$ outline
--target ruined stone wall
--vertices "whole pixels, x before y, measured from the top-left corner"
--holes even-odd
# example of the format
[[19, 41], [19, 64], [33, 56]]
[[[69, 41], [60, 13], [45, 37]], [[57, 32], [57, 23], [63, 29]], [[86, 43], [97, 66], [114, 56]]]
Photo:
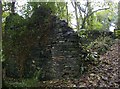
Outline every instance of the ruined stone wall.
[[52, 68], [49, 70], [51, 70], [51, 74], [50, 75], [54, 78], [64, 78], [77, 77], [79, 73], [79, 68], [80, 70], [79, 66], [80, 54], [79, 56], [81, 49], [79, 46], [79, 39], [78, 35], [74, 32], [72, 28], [70, 28], [64, 20], [60, 20], [59, 23], [58, 22], [56, 26], [53, 30], [52, 38], [51, 47], [52, 62], [50, 67], [48, 68]]
[[[49, 14], [46, 16], [48, 20], [47, 24], [46, 21], [47, 20], [42, 20], [39, 18], [35, 18], [42, 14], [41, 9], [40, 11], [38, 8], [39, 13], [36, 12], [35, 17], [33, 13], [33, 15], [30, 20], [31, 22], [32, 23], [28, 24], [28, 28], [32, 29], [27, 31], [31, 34], [31, 33], [32, 31], [32, 34], [31, 38], [35, 38], [33, 41], [29, 42], [31, 39], [28, 37], [31, 36], [26, 34], [29, 34], [27, 33], [24, 34], [28, 36], [26, 36], [22, 38], [24, 43], [25, 42], [27, 41], [25, 39], [29, 40], [28, 43], [24, 44], [21, 44], [20, 47], [25, 45], [28, 44], [34, 44], [27, 49], [29, 53], [28, 53], [24, 50], [25, 53], [29, 54], [24, 57], [25, 61], [23, 62], [23, 66], [24, 70], [22, 71], [23, 75], [22, 77], [27, 78], [33, 77], [34, 73], [38, 70], [40, 69], [40, 80], [48, 80], [52, 79], [76, 77], [79, 73], [79, 63], [81, 58], [81, 54], [82, 48], [79, 44], [80, 42], [80, 40], [77, 34], [77, 33], [74, 32], [73, 29], [68, 26], [67, 22]], [[16, 71], [18, 71], [19, 66], [15, 65], [18, 63], [14, 63], [12, 68], [7, 68], [12, 65], [11, 64], [10, 62], [7, 63], [9, 66], [5, 68], [10, 71], [6, 71], [8, 75], [6, 76], [11, 77], [17, 77], [15, 76], [15, 75], [19, 75], [19, 76], [17, 76], [19, 78], [20, 75], [20, 73]], [[19, 58], [22, 54], [22, 52], [20, 56], [14, 55]], [[34, 20], [36, 21], [32, 21], [32, 17]], [[29, 27], [31, 24], [32, 26], [33, 27]], [[46, 11], [44, 10], [42, 10], [42, 11]], [[43, 15], [44, 17], [44, 14]]]

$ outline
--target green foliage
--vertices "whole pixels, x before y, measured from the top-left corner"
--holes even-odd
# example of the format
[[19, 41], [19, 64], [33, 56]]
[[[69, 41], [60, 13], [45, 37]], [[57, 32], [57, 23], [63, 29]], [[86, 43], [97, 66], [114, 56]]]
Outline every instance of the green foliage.
[[78, 33], [78, 34], [81, 38], [81, 40], [82, 44], [87, 46], [91, 43], [89, 42], [92, 42], [100, 36], [102, 36], [103, 35], [101, 31], [97, 30], [83, 30]]
[[[5, 24], [5, 28], [3, 32], [3, 54], [5, 55], [5, 59], [11, 58], [10, 57], [10, 56], [15, 55], [13, 54], [17, 52], [17, 54], [20, 48], [21, 50], [20, 46], [20, 43], [23, 41], [21, 37], [25, 37], [24, 36], [23, 32], [25, 32], [26, 28], [24, 25], [24, 19], [20, 16], [17, 14], [10, 14], [7, 18]], [[14, 45], [14, 49], [13, 47]], [[12, 52], [12, 54], [10, 53]], [[11, 49], [11, 52], [10, 51]]]
[[[113, 43], [113, 39], [108, 36], [104, 36], [106, 37], [99, 35], [101, 34], [97, 35], [100, 37], [97, 37], [97, 39], [93, 37], [93, 35], [94, 31], [91, 35], [91, 37], [89, 33], [88, 35], [89, 36], [83, 40], [87, 41], [85, 39], [90, 39], [88, 41], [90, 41], [86, 44], [87, 43], [82, 41], [83, 43], [83, 47], [84, 51], [83, 49], [83, 54], [87, 54], [85, 55], [80, 55], [82, 56], [82, 60], [80, 60], [80, 69], [81, 67], [80, 71], [81, 75], [82, 74], [89, 69], [90, 65], [98, 65], [100, 61], [99, 60], [99, 56], [100, 54], [104, 54], [107, 50], [109, 50], [110, 47]], [[82, 31], [81, 34], [84, 35], [85, 35], [85, 31]], [[97, 40], [94, 40], [95, 39]]]
[[81, 53], [82, 53], [81, 56], [80, 61], [79, 59], [80, 67], [80, 74], [84, 74], [87, 70], [88, 72], [89, 67], [92, 65], [98, 65], [99, 61], [99, 54], [96, 52], [92, 51], [88, 48], [87, 47], [84, 43], [82, 46], [83, 49]]
[[87, 35], [85, 30], [86, 29], [82, 30], [79, 32], [78, 31], [78, 35], [82, 38], [85, 38], [83, 37], [87, 38]]
[[33, 11], [38, 8], [41, 7], [47, 8], [51, 9], [54, 14], [56, 10], [55, 2], [43, 2], [45, 3], [41, 2], [28, 2], [28, 6], [29, 5], [32, 7]]
[[12, 82], [8, 81], [10, 82], [5, 82], [5, 85], [8, 87], [36, 87], [38, 85], [36, 85], [38, 82], [39, 81], [34, 78], [30, 79], [24, 79], [20, 82]]
[[115, 17], [114, 18], [115, 14], [113, 11], [112, 11], [108, 9], [109, 10], [100, 11], [96, 13], [96, 17], [97, 19], [95, 23], [97, 22], [99, 27], [100, 24], [100, 28], [97, 29], [104, 30], [108, 30], [110, 25], [111, 21], [114, 21]]
[[65, 2], [59, 2], [57, 3], [56, 4], [57, 8], [56, 11], [56, 15], [58, 15], [58, 17], [62, 18], [60, 19], [65, 19], [66, 17], [66, 8], [65, 4], [66, 6]]
[[2, 18], [5, 22], [6, 17], [9, 16], [9, 12], [3, 12], [2, 14]]
[[[87, 27], [88, 30], [108, 30], [110, 25], [110, 22], [114, 20], [115, 16], [114, 18], [114, 14], [113, 11], [108, 10], [104, 10], [102, 11], [96, 12], [92, 17], [92, 22], [89, 23]], [[91, 17], [87, 18], [90, 19]]]
[[92, 43], [87, 47], [93, 51], [98, 53], [99, 54], [103, 54], [108, 50], [109, 50], [110, 47], [113, 43], [113, 39], [109, 37], [101, 37], [97, 38], [94, 42], [90, 42]]
[[92, 52], [89, 50], [87, 49], [89, 48], [83, 47], [84, 48], [83, 53], [83, 54], [87, 54], [85, 55], [81, 55], [82, 57], [80, 60], [80, 74], [82, 74], [88, 70], [91, 64], [92, 65], [97, 65], [99, 62], [98, 58], [99, 60], [99, 54], [98, 56], [97, 52]]
[[40, 70], [39, 70], [35, 72], [33, 77], [28, 79], [22, 79], [22, 80], [18, 82], [6, 81], [5, 80], [5, 85], [8, 87], [37, 87], [38, 81], [39, 83], [38, 78], [41, 72]]
[[[41, 2], [28, 2], [27, 7], [28, 7], [26, 10], [24, 6], [24, 10], [25, 9], [24, 13], [27, 14], [28, 17], [30, 13], [30, 9], [32, 11], [35, 11], [37, 8], [42, 7], [46, 8], [51, 10], [52, 14], [56, 15], [60, 18], [62, 19], [66, 19], [68, 17], [70, 18], [70, 14], [69, 16], [66, 15], [67, 12], [66, 7], [66, 3], [64, 2], [43, 2], [45, 3]], [[32, 7], [32, 10], [31, 9]], [[69, 19], [69, 20], [70, 20], [71, 19]]]
[[97, 21], [93, 21], [95, 22], [91, 25], [93, 25], [93, 29], [89, 29], [92, 30], [100, 30], [101, 29], [103, 25], [99, 22]]
[[4, 59], [2, 53], [2, 41], [0, 41], [0, 56], [1, 60], [0, 61], [2, 61], [3, 63]]
[[2, 15], [2, 32], [4, 32], [4, 30], [6, 18], [7, 17], [10, 15], [9, 12], [3, 12]]
[[22, 17], [17, 14], [11, 14], [6, 18], [5, 25], [5, 30], [16, 30], [22, 26], [24, 25], [24, 21], [23, 17]]
[[88, 46], [89, 44], [98, 38], [99, 40], [99, 37], [103, 37], [107, 36], [114, 37], [114, 34], [113, 33], [109, 31], [97, 30], [83, 30], [79, 32], [78, 31], [78, 35], [81, 37], [81, 41], [83, 44]]
[[[30, 18], [25, 19], [20, 16], [17, 14], [10, 14], [7, 18], [5, 24], [5, 30], [3, 34], [3, 54], [5, 55], [4, 57], [6, 61], [5, 64], [8, 65], [12, 65], [8, 62], [12, 60], [13, 60], [16, 65], [14, 66], [18, 68], [17, 69], [19, 73], [18, 77], [22, 75], [23, 78], [24, 74], [24, 69], [26, 68], [25, 64], [28, 59], [31, 58], [31, 49], [32, 49], [37, 45], [38, 47], [38, 43], [41, 44], [46, 45], [45, 42], [46, 41], [47, 43], [47, 39], [46, 34], [48, 35], [50, 34], [49, 31], [52, 26], [52, 16], [50, 12], [49, 8], [40, 7], [40, 10], [37, 8]], [[31, 71], [34, 72], [34, 71], [30, 69], [32, 65], [29, 65], [30, 68], [28, 69], [29, 71], [27, 72], [31, 73]], [[31, 61], [35, 59], [30, 60]], [[37, 64], [38, 63], [34, 64], [37, 65]], [[37, 12], [38, 10], [38, 14]], [[42, 36], [42, 40], [41, 38]], [[42, 50], [42, 47], [41, 48]]]
[[115, 30], [115, 34], [116, 38], [120, 39], [120, 30]]

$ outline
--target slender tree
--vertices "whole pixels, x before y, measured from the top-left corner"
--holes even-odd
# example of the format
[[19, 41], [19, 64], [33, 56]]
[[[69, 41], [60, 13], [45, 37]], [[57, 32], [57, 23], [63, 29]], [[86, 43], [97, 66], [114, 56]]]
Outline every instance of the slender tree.
[[68, 11], [68, 2], [66, 2], [66, 11], [67, 9], [66, 13], [67, 23], [69, 23], [69, 21], [68, 14], [69, 16]]
[[11, 13], [15, 13], [15, 0], [12, 0], [11, 9]]
[[[0, 55], [2, 55], [1, 53], [2, 45], [2, 40], [1, 42], [2, 38], [2, 25], [1, 27], [2, 23], [2, 4], [0, 0]], [[2, 85], [2, 63], [0, 61], [0, 88], [3, 88], [1, 87]], [[0, 57], [1, 57], [2, 56], [0, 56]]]
[[76, 26], [77, 30], [82, 29], [86, 29], [86, 26], [90, 26], [89, 30], [90, 29], [94, 28], [93, 27], [92, 24], [93, 26], [92, 22], [93, 24], [93, 17], [94, 13], [99, 12], [97, 11], [108, 10], [109, 8], [110, 7], [106, 8], [102, 8], [95, 10], [94, 11], [91, 5], [91, 0], [87, 0], [85, 6], [84, 4], [84, 8], [81, 4], [81, 2], [76, 2], [76, 0], [71, 0], [71, 3], [73, 7], [75, 10], [74, 10], [76, 18], [76, 24], [77, 22]]
[[[93, 13], [87, 20], [87, 29], [93, 29]], [[87, 0], [87, 5], [88, 11], [87, 15], [88, 14], [92, 12], [91, 1], [92, 0]]]
[[[0, 0], [0, 25], [2, 25], [2, 2]], [[0, 26], [0, 43], [2, 39], [2, 26]]]
[[118, 19], [117, 28], [120, 29], [120, 0], [118, 3]]
[[77, 4], [76, 0], [72, 0], [74, 1], [71, 1], [72, 5], [73, 6], [75, 10], [75, 14], [77, 26], [77, 30], [79, 30], [80, 27], [78, 14], [77, 8]]

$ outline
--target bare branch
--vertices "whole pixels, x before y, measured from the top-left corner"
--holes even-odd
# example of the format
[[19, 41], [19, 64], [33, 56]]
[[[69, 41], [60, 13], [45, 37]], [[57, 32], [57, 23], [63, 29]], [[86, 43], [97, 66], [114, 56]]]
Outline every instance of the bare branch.
[[111, 8], [101, 8], [103, 9], [98, 9], [92, 12], [85, 17], [88, 17], [95, 13], [96, 12], [103, 10], [106, 10]]
[[83, 20], [81, 28], [83, 29], [85, 26], [86, 19], [90, 16], [96, 12], [103, 10], [111, 9], [109, 8], [101, 8], [103, 9], [98, 9], [94, 11], [89, 14], [87, 14]]
[[74, 8], [75, 8], [73, 1], [71, 0], [71, 3]]
[[85, 11], [86, 10], [84, 10], [80, 7], [81, 6], [77, 4], [79, 11], [80, 12], [81, 11], [86, 14]]

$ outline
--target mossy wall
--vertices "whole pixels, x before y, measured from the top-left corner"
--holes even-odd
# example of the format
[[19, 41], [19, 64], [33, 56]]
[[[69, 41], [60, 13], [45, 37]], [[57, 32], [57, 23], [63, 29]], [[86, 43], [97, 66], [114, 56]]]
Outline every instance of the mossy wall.
[[[81, 59], [82, 52], [82, 48], [80, 44], [80, 39], [76, 32], [74, 32], [72, 28], [69, 27], [67, 23], [63, 20], [61, 20], [55, 16], [51, 15], [52, 14], [46, 11], [48, 10], [42, 10], [45, 8], [38, 8], [33, 14], [31, 17], [32, 18], [24, 19], [24, 25], [23, 23], [21, 27], [14, 28], [13, 29], [9, 27], [7, 27], [7, 29], [3, 35], [4, 45], [3, 49], [3, 53], [5, 54], [6, 59], [4, 68], [6, 68], [7, 72], [6, 70], [7, 77], [13, 77], [15, 76], [17, 78], [21, 77], [28, 78], [32, 77], [36, 71], [40, 70], [41, 72], [40, 76], [39, 77], [40, 80], [46, 80], [58, 78], [66, 78], [75, 77], [80, 74], [79, 73], [80, 67], [79, 63]], [[9, 21], [6, 21], [6, 26], [10, 26], [8, 25]], [[10, 33], [15, 33], [17, 35], [12, 35]], [[6, 42], [10, 42], [14, 42], [10, 44]], [[10, 53], [12, 53], [13, 57], [9, 54]], [[8, 46], [7, 44], [9, 44], [9, 49], [8, 50]], [[14, 27], [16, 26], [13, 22]], [[15, 17], [13, 15], [11, 18]], [[14, 62], [11, 61], [14, 59]], [[11, 46], [14, 45], [15, 47]], [[45, 13], [42, 12], [45, 11]]]

